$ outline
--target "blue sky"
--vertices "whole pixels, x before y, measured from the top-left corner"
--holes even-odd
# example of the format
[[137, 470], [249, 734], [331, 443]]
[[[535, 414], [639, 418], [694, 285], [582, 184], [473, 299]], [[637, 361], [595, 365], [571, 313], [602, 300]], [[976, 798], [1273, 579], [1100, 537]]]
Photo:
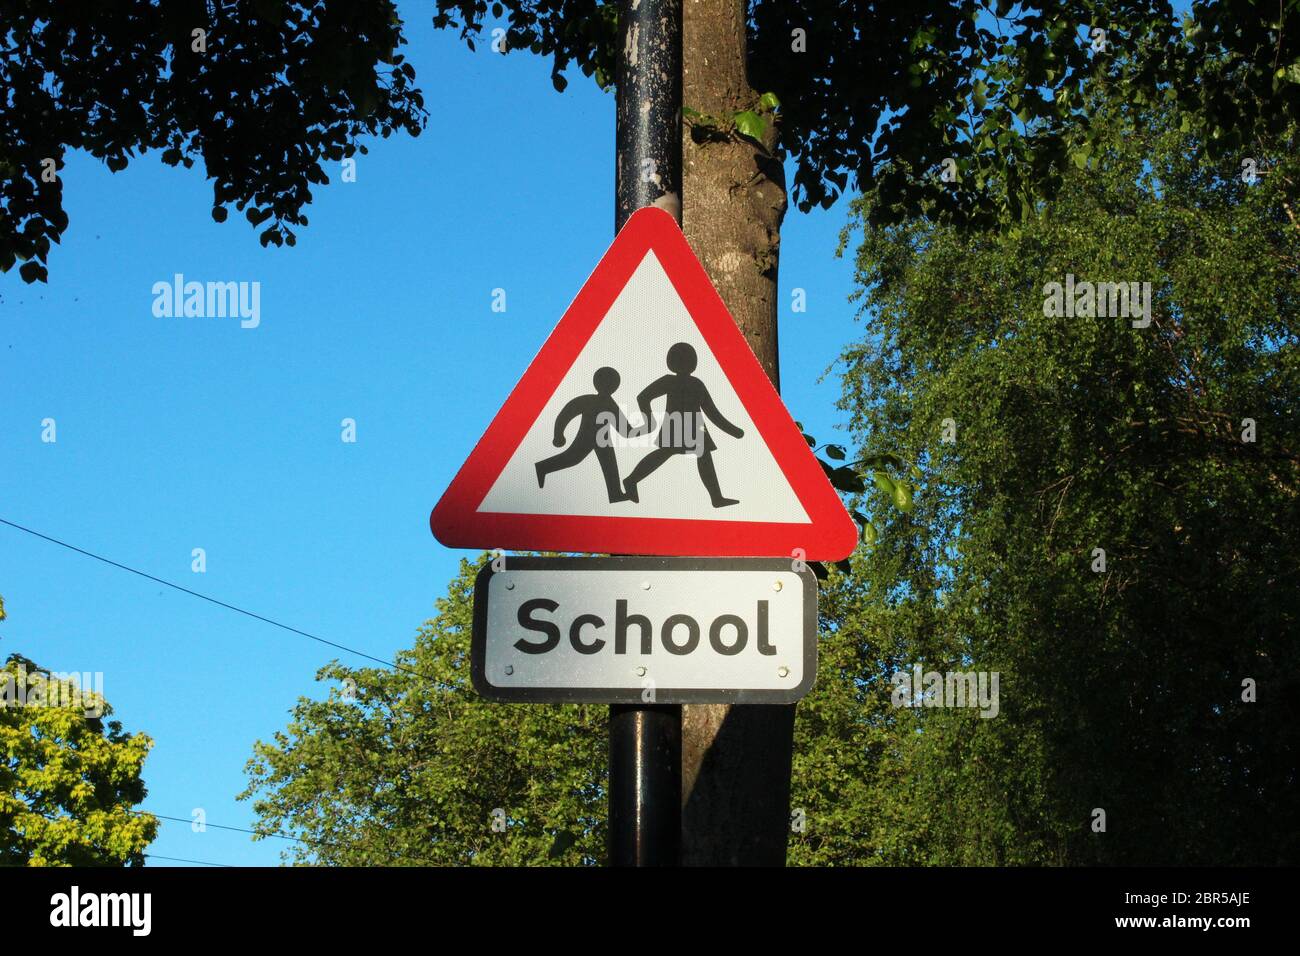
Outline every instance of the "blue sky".
[[[436, 544], [426, 522], [433, 505], [612, 238], [614, 100], [575, 72], [565, 94], [552, 91], [546, 62], [527, 54], [471, 53], [408, 4], [408, 50], [434, 117], [424, 135], [372, 141], [354, 182], [319, 187], [295, 249], [264, 249], [240, 214], [216, 225], [203, 171], [165, 168], [153, 154], [115, 175], [85, 155], [72, 155], [62, 175], [70, 228], [51, 256], [49, 285], [25, 286], [13, 270], [0, 282], [0, 517], [386, 660], [410, 642], [463, 555]], [[55, 671], [103, 671], [105, 693], [127, 729], [148, 732], [156, 742], [145, 771], [151, 811], [187, 818], [201, 806], [210, 824], [252, 827], [251, 805], [236, 801], [253, 741], [283, 728], [296, 698], [323, 694], [311, 675], [328, 659], [359, 660], [0, 526], [0, 591], [10, 618], [0, 627], [0, 656], [18, 652]], [[787, 407], [823, 442], [835, 436], [837, 380], [816, 381], [846, 343], [861, 334], [851, 303], [852, 262], [832, 255], [849, 210], [844, 201], [828, 212], [788, 214], [783, 232], [780, 280], [782, 384]], [[154, 317], [152, 286], [177, 274], [196, 280], [261, 282], [261, 326], [242, 330], [237, 319]], [[275, 865], [284, 841], [253, 842], [246, 835], [165, 822], [149, 853], [228, 864]], [[806, 289], [807, 313], [793, 314], [788, 305], [793, 287]], [[191, 550], [206, 549], [207, 573], [191, 573]], [[357, 420], [356, 444], [339, 440], [343, 418]], [[57, 443], [40, 440], [44, 418], [56, 419]], [[492, 312], [492, 289], [506, 289], [507, 312]]]

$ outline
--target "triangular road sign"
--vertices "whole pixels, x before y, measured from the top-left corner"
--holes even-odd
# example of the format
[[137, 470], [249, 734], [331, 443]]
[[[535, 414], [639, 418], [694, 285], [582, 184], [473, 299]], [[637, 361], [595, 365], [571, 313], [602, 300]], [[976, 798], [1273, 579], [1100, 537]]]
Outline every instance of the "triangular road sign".
[[846, 557], [857, 543], [856, 527], [671, 215], [653, 207], [632, 214], [430, 515], [434, 537], [450, 547], [656, 555], [786, 557], [833, 561]]

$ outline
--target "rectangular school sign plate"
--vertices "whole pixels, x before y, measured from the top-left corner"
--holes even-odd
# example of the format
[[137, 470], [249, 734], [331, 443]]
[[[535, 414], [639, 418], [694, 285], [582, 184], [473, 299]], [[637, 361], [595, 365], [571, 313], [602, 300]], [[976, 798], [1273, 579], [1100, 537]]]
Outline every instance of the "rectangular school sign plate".
[[810, 691], [816, 678], [817, 586], [811, 570], [794, 571], [790, 559], [726, 559], [642, 557], [584, 558], [506, 557], [481, 569], [475, 584], [471, 671], [474, 688], [487, 699], [509, 702], [630, 703], [793, 703]]

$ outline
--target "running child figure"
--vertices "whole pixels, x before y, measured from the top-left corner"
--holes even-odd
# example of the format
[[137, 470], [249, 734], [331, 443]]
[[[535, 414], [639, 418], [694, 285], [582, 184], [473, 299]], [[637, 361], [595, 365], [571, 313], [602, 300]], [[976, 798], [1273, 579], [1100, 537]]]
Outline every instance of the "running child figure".
[[704, 383], [692, 374], [698, 363], [697, 353], [690, 344], [679, 342], [669, 349], [665, 361], [671, 373], [654, 381], [638, 395], [638, 405], [645, 423], [638, 431], [644, 433], [654, 429], [651, 402], [662, 395], [667, 397], [665, 420], [656, 440], [658, 447], [643, 457], [624, 481], [624, 496], [633, 502], [639, 502], [638, 484], [674, 455], [691, 454], [696, 456], [698, 473], [715, 509], [736, 504], [739, 499], [727, 498], [721, 492], [712, 456], [717, 447], [704, 425], [705, 418], [726, 434], [738, 439], [744, 436], [743, 430], [726, 419], [718, 410]]
[[566, 428], [574, 418], [579, 418], [579, 425], [572, 443], [564, 451], [535, 464], [539, 488], [543, 487], [548, 475], [577, 465], [594, 452], [601, 469], [610, 503], [629, 500], [621, 488], [611, 432], [616, 432], [625, 438], [634, 437], [634, 432], [611, 395], [618, 389], [621, 380], [618, 372], [612, 367], [601, 367], [593, 375], [594, 394], [577, 396], [564, 405], [556, 419], [553, 442], [556, 447], [564, 447]]

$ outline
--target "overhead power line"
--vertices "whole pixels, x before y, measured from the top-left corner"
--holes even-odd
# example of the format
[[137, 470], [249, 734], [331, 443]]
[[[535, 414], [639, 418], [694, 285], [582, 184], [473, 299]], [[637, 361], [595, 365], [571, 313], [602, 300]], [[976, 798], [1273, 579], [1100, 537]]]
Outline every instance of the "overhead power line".
[[[318, 841], [314, 841], [274, 831], [257, 830], [227, 825], [209, 823], [205, 821], [201, 827], [245, 833], [257, 836], [278, 838], [302, 843], [309, 846], [320, 845], [331, 845]], [[146, 815], [173, 822], [193, 824], [195, 820], [163, 814], [148, 810], [130, 809], [126, 812], [137, 815]]]
[[171, 857], [148, 853], [143, 854], [144, 858], [163, 860], [204, 866], [224, 868], [232, 868], [231, 864], [224, 864], [205, 861]]
[[[171, 857], [148, 853], [142, 853], [141, 857], [187, 863], [197, 865], [217, 867], [230, 867], [231, 865], [198, 860]], [[33, 808], [26, 808], [30, 812], [51, 822], [58, 823], [63, 823], [73, 819], [69, 816], [53, 816], [48, 813], [44, 813]], [[133, 813], [140, 812], [128, 810]]]
[[[297, 842], [313, 848], [321, 847], [332, 848], [346, 847], [334, 841], [318, 840], [295, 836], [277, 831], [259, 830], [204, 822], [203, 827], [249, 834], [256, 836], [277, 838]], [[138, 815], [148, 815], [163, 820], [181, 823], [193, 824], [194, 820], [141, 809], [130, 809], [126, 812]], [[397, 862], [428, 866], [438, 866], [439, 864], [426, 860], [406, 858], [397, 858]]]
[[[414, 669], [326, 639], [240, 607], [193, 590], [58, 539], [4, 518], [0, 516], [0, 523], [74, 552], [136, 575], [186, 594], [312, 640], [388, 667], [408, 673], [423, 680], [428, 679]], [[296, 842], [313, 847], [336, 847], [340, 845], [326, 841], [315, 841], [274, 831], [258, 830], [204, 822], [204, 827], [265, 837], [272, 837]], [[230, 865], [144, 853], [145, 858], [165, 860], [207, 866], [226, 867]], [[193, 820], [149, 811], [132, 809], [126, 812], [139, 815], [147, 814], [163, 820], [193, 824]], [[414, 859], [405, 862], [431, 866], [438, 865], [429, 861]], [[52, 821], [58, 819], [41, 813]]]
[[[227, 825], [209, 823], [205, 821], [203, 827], [266, 837], [274, 837], [300, 843], [310, 847], [340, 847], [344, 845], [331, 841], [320, 841], [295, 836], [276, 831], [257, 830]], [[133, 815], [150, 816], [167, 821], [193, 824], [193, 820], [147, 810], [126, 808], [126, 812]], [[65, 823], [75, 819], [71, 815], [59, 816], [29, 808], [28, 811], [53, 823]], [[231, 866], [227, 864], [222, 864], [143, 853], [143, 857], [193, 863], [210, 866]], [[427, 866], [438, 866], [439, 864], [431, 861], [407, 858], [397, 858], [396, 862]]]
[[414, 669], [398, 663], [379, 658], [362, 651], [323, 638], [311, 633], [193, 590], [63, 541], [1, 517], [0, 523], [87, 557], [213, 604], [342, 651], [358, 656], [387, 667], [405, 672], [422, 679], [427, 679]]

